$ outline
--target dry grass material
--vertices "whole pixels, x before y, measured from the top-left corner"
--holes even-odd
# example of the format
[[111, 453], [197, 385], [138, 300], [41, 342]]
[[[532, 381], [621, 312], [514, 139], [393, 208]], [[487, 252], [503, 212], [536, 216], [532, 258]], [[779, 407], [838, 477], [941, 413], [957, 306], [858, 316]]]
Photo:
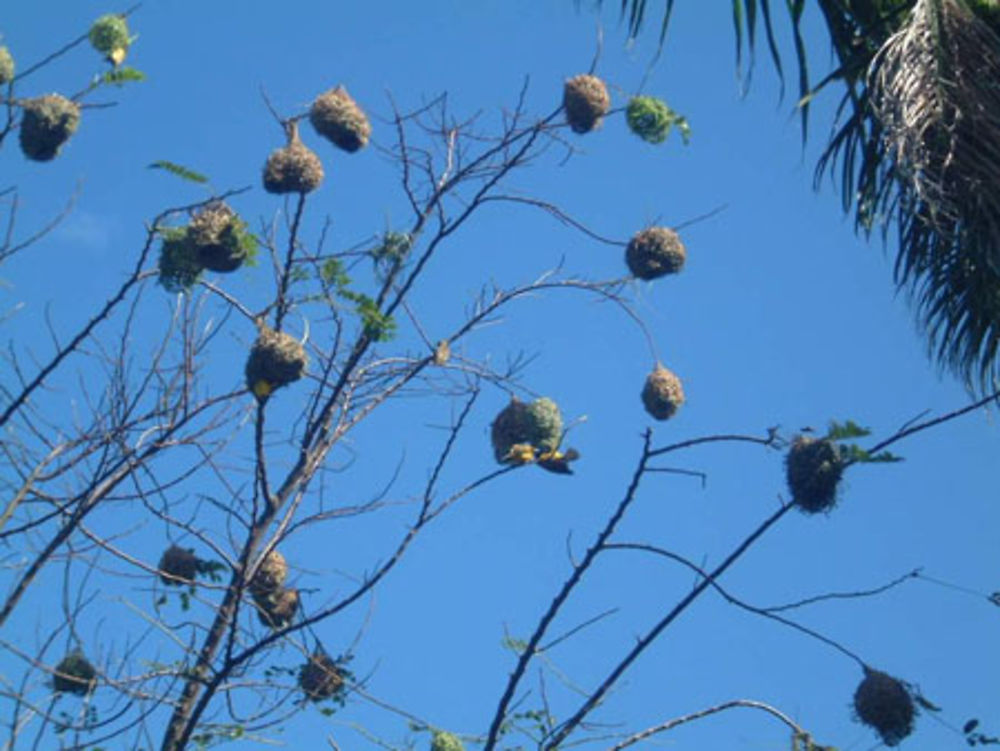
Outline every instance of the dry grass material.
[[266, 191], [276, 194], [298, 193], [305, 194], [317, 189], [324, 179], [324, 171], [322, 163], [317, 155], [302, 143], [298, 135], [297, 122], [288, 125], [288, 140], [287, 145], [274, 151], [269, 155], [263, 171], [263, 185]]
[[575, 133], [583, 134], [591, 131], [600, 126], [602, 119], [610, 109], [611, 101], [607, 88], [603, 81], [596, 76], [584, 74], [570, 78], [565, 82], [563, 101], [568, 123]]
[[310, 109], [310, 121], [317, 132], [339, 148], [350, 153], [356, 152], [368, 144], [371, 133], [371, 125], [366, 115], [342, 85], [317, 96]]
[[626, 263], [631, 273], [638, 278], [648, 281], [681, 271], [686, 261], [686, 249], [675, 230], [665, 227], [651, 227], [636, 233], [630, 241], [626, 249]]
[[309, 700], [315, 702], [335, 697], [343, 693], [345, 686], [344, 677], [334, 660], [321, 651], [317, 650], [310, 656], [309, 661], [300, 668], [299, 677], [299, 686]]
[[674, 416], [685, 401], [685, 397], [681, 381], [673, 372], [658, 363], [651, 373], [647, 376], [641, 394], [641, 399], [648, 414], [657, 420], [667, 420]]
[[55, 158], [64, 144], [78, 128], [80, 117], [80, 108], [76, 103], [58, 94], [51, 94], [23, 102], [22, 119], [19, 131], [19, 141], [22, 151], [27, 158], [37, 161], [49, 161]]

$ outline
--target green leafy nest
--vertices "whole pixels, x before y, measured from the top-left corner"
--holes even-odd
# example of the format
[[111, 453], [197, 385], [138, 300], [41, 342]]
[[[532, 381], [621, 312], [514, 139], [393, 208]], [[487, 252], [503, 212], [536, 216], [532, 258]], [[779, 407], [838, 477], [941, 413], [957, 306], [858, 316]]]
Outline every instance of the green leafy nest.
[[553, 400], [543, 397], [529, 404], [513, 399], [496, 417], [491, 428], [491, 439], [496, 460], [500, 463], [506, 463], [512, 447], [521, 444], [529, 444], [541, 453], [553, 451], [557, 449], [561, 441], [563, 423], [559, 408]]
[[101, 54], [108, 55], [117, 50], [127, 49], [131, 41], [126, 20], [123, 16], [115, 14], [108, 14], [100, 17], [92, 24], [88, 36], [92, 47]]
[[464, 751], [464, 746], [460, 739], [454, 734], [446, 731], [435, 730], [433, 733], [430, 751]]
[[626, 118], [629, 129], [645, 141], [655, 144], [662, 143], [666, 138], [674, 122], [673, 113], [664, 101], [651, 96], [640, 96], [630, 99], [626, 109]]

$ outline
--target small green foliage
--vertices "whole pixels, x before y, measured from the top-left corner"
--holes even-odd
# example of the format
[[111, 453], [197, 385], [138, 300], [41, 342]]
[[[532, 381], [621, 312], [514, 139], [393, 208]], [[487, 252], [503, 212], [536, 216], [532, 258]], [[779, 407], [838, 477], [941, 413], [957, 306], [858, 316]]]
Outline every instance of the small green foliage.
[[207, 183], [209, 178], [202, 174], [189, 169], [181, 165], [165, 160], [159, 160], [148, 165], [148, 169], [162, 169], [167, 171], [174, 175], [186, 180], [198, 183]]
[[375, 301], [364, 295], [360, 295], [356, 311], [361, 318], [365, 336], [374, 341], [381, 342], [389, 341], [395, 336], [397, 325], [392, 316], [382, 313]]
[[528, 642], [524, 640], [507, 635], [502, 639], [501, 643], [503, 647], [519, 655], [524, 653], [528, 646]]
[[863, 427], [849, 419], [842, 423], [835, 421], [831, 421], [830, 426], [825, 438], [834, 441], [838, 441], [853, 438], [865, 437], [871, 434], [871, 430]]
[[430, 751], [464, 751], [464, 746], [459, 738], [454, 734], [446, 731], [434, 730], [433, 733]]
[[107, 85], [115, 85], [119, 87], [128, 82], [140, 82], [146, 80], [146, 76], [143, 72], [131, 67], [120, 67], [112, 70], [107, 71], [100, 76], [99, 83]]
[[320, 269], [321, 278], [325, 284], [334, 286], [339, 289], [347, 287], [350, 283], [351, 279], [345, 272], [343, 263], [337, 258], [328, 258], [322, 265]]
[[412, 246], [412, 239], [409, 234], [389, 231], [385, 234], [380, 244], [370, 251], [377, 267], [391, 269], [401, 264], [409, 252]]
[[227, 570], [227, 566], [220, 561], [202, 560], [199, 559], [197, 566], [197, 573], [206, 577], [213, 583], [218, 583], [223, 581], [222, 573]]
[[631, 99], [626, 109], [626, 118], [629, 129], [641, 138], [649, 143], [658, 144], [666, 140], [672, 128], [676, 126], [685, 144], [689, 143], [691, 131], [687, 119], [672, 110], [663, 100], [648, 96], [638, 96]]
[[[887, 451], [880, 452], [874, 455], [855, 444], [838, 445], [840, 458], [843, 465], [858, 463], [889, 463], [902, 461], [902, 458]], [[855, 438], [867, 437], [871, 434], [871, 430], [860, 425], [849, 419], [842, 423], [832, 420], [826, 436], [826, 440], [837, 442]]]

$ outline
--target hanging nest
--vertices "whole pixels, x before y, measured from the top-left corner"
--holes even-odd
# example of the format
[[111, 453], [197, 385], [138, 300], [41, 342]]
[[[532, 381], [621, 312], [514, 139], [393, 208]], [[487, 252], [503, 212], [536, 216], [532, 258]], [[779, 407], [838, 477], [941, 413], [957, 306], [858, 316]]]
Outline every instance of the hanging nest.
[[25, 156], [36, 161], [50, 161], [59, 153], [62, 146], [78, 128], [80, 117], [80, 108], [76, 103], [58, 94], [52, 94], [25, 101], [22, 106], [23, 112], [19, 135], [21, 149]]
[[641, 394], [643, 404], [648, 414], [657, 420], [666, 420], [672, 417], [685, 402], [685, 397], [681, 381], [673, 372], [658, 363], [646, 379]]
[[865, 677], [856, 689], [854, 697], [854, 708], [857, 718], [863, 723], [873, 728], [879, 735], [886, 746], [895, 746], [912, 732], [914, 719], [917, 710], [910, 692], [902, 682], [884, 673], [865, 667]]
[[56, 691], [84, 696], [96, 689], [97, 675], [94, 666], [78, 651], [74, 651], [62, 659], [56, 667], [53, 677], [53, 687]]
[[316, 702], [341, 695], [346, 687], [344, 677], [336, 662], [318, 648], [310, 657], [308, 662], [301, 666], [298, 679], [299, 686], [309, 700]]
[[263, 599], [280, 590], [286, 581], [288, 572], [288, 565], [283, 555], [276, 549], [272, 549], [261, 562], [249, 586], [251, 592], [254, 597]]
[[161, 228], [162, 243], [158, 266], [159, 274], [159, 283], [167, 290], [174, 293], [187, 291], [198, 282], [204, 268], [186, 227]]
[[200, 567], [200, 562], [192, 549], [188, 549], [172, 544], [162, 555], [158, 566], [161, 581], [168, 586], [180, 586], [193, 583]]
[[13, 80], [15, 71], [15, 62], [9, 50], [6, 46], [0, 46], [0, 85], [5, 85]]
[[430, 751], [464, 751], [464, 746], [458, 736], [452, 733], [445, 731], [435, 730], [433, 732]]
[[367, 117], [343, 86], [338, 86], [316, 97], [309, 112], [310, 121], [317, 132], [342, 150], [353, 153], [367, 145], [371, 132], [371, 126]]
[[658, 144], [665, 141], [677, 117], [663, 100], [649, 96], [638, 96], [632, 98], [629, 102], [626, 109], [626, 119], [628, 127], [633, 133], [649, 143]]
[[806, 513], [812, 514], [831, 510], [836, 503], [837, 489], [844, 467], [839, 450], [833, 442], [827, 439], [817, 439], [799, 435], [795, 438], [786, 457], [786, 476], [793, 503]]
[[286, 146], [275, 150], [269, 155], [263, 173], [263, 184], [266, 191], [277, 194], [294, 193], [308, 193], [316, 189], [321, 183], [324, 177], [323, 165], [318, 156], [301, 142], [298, 136], [297, 123], [293, 122], [287, 126], [288, 141]]
[[514, 447], [525, 445], [531, 447], [539, 454], [555, 451], [562, 440], [562, 419], [558, 406], [551, 399], [543, 397], [529, 404], [522, 402], [515, 397], [496, 417], [491, 427], [491, 439], [495, 457], [499, 463], [509, 463], [511, 459], [511, 452]]
[[686, 261], [686, 250], [677, 233], [667, 227], [651, 227], [636, 233], [629, 242], [626, 251], [626, 263], [631, 273], [638, 278], [644, 280], [651, 280], [681, 271]]
[[610, 109], [611, 101], [607, 88], [603, 81], [595, 76], [584, 74], [566, 80], [564, 87], [563, 104], [566, 111], [567, 121], [574, 132], [584, 134], [600, 126], [602, 118]]
[[262, 597], [255, 596], [254, 601], [257, 606], [260, 620], [263, 625], [275, 630], [284, 628], [291, 624], [299, 607], [300, 601], [299, 590], [291, 588], [287, 589], [280, 588]]
[[208, 205], [195, 214], [188, 228], [188, 235], [200, 264], [209, 270], [222, 273], [231, 272], [239, 268], [256, 250], [256, 240], [252, 234], [247, 231], [247, 225], [229, 206], [222, 202], [217, 202]]
[[104, 56], [115, 65], [120, 65], [124, 59], [131, 41], [125, 17], [117, 14], [107, 14], [97, 19], [92, 25], [89, 32], [89, 39], [93, 48]]
[[260, 325], [257, 339], [251, 349], [245, 368], [246, 384], [261, 401], [268, 397], [273, 390], [298, 380], [304, 375], [309, 360], [302, 344], [289, 334], [275, 331], [265, 325]]

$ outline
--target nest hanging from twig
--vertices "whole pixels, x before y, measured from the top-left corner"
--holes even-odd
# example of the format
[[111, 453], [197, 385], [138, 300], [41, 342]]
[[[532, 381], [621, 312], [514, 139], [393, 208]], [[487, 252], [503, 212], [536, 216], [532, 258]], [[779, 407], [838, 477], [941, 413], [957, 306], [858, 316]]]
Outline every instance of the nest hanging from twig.
[[830, 511], [836, 503], [838, 485], [845, 467], [836, 444], [827, 439], [817, 439], [798, 435], [793, 442], [786, 457], [786, 476], [793, 503], [803, 512], [811, 514]]
[[643, 280], [651, 280], [681, 271], [686, 261], [686, 249], [675, 230], [665, 227], [650, 227], [635, 234], [626, 247], [626, 264], [633, 275]]
[[681, 381], [674, 373], [662, 365], [658, 363], [654, 369], [646, 378], [641, 394], [641, 399], [648, 414], [657, 420], [666, 420], [674, 416], [678, 410], [685, 402], [685, 397]]
[[274, 150], [268, 157], [263, 173], [263, 184], [266, 191], [277, 194], [295, 193], [306, 194], [318, 188], [324, 177], [323, 165], [318, 156], [301, 142], [298, 133], [297, 123], [293, 121], [287, 125], [288, 140], [286, 146]]
[[53, 687], [56, 691], [81, 695], [85, 695], [93, 691], [96, 687], [96, 668], [86, 659], [82, 653], [75, 651], [63, 658], [56, 667], [53, 679]]
[[232, 272], [240, 267], [256, 247], [256, 240], [247, 230], [245, 222], [225, 203], [220, 201], [208, 205], [196, 213], [188, 227], [188, 237], [202, 266], [212, 271], [223, 273]]
[[263, 596], [254, 595], [254, 601], [258, 609], [259, 618], [262, 624], [274, 630], [284, 628], [291, 624], [300, 604], [299, 590], [292, 588], [279, 588]]
[[559, 446], [562, 436], [562, 416], [555, 402], [548, 398], [542, 397], [529, 404], [521, 401], [515, 397], [496, 417], [491, 427], [491, 440], [496, 460], [500, 463], [510, 463], [512, 459], [512, 448], [523, 446], [540, 454], [555, 451]]
[[261, 400], [266, 399], [275, 389], [300, 379], [304, 375], [308, 362], [308, 357], [302, 344], [289, 334], [276, 331], [265, 325], [260, 325], [257, 339], [251, 349], [245, 368], [245, 375], [248, 388]]
[[454, 734], [450, 732], [439, 730], [433, 731], [430, 751], [464, 751], [464, 746], [460, 738]]
[[37, 161], [48, 161], [54, 159], [64, 144], [78, 128], [80, 117], [80, 108], [76, 103], [58, 94], [50, 94], [24, 102], [22, 119], [19, 131], [19, 142], [23, 153], [30, 159]]
[[905, 684], [890, 675], [865, 667], [865, 677], [857, 688], [854, 697], [854, 709], [859, 720], [876, 731], [887, 746], [895, 746], [912, 732], [916, 708], [912, 697]]
[[335, 661], [318, 648], [310, 657], [307, 663], [301, 666], [299, 674], [299, 686], [309, 700], [316, 702], [341, 695], [345, 689], [344, 675]]
[[371, 125], [366, 115], [342, 85], [317, 96], [312, 104], [309, 113], [310, 121], [317, 132], [341, 149], [350, 153], [355, 152], [367, 145], [371, 132]]
[[192, 549], [188, 549], [172, 544], [162, 555], [158, 567], [161, 581], [168, 586], [180, 586], [193, 583], [198, 572], [200, 562]]
[[600, 126], [603, 117], [610, 108], [611, 100], [606, 86], [601, 79], [592, 75], [584, 74], [570, 78], [565, 82], [563, 101], [569, 125], [575, 133], [584, 134]]

